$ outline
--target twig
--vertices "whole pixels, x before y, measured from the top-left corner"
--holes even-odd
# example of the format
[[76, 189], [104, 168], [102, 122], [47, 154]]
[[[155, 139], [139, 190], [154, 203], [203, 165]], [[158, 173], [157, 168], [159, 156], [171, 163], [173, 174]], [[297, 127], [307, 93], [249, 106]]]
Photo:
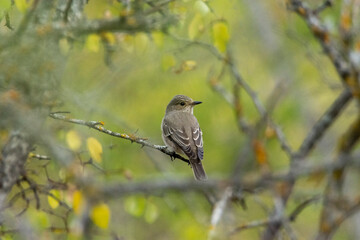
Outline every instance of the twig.
[[173, 178], [166, 180], [163, 179], [157, 180], [121, 183], [115, 184], [108, 184], [105, 186], [96, 186], [96, 184], [88, 184], [92, 179], [79, 179], [79, 185], [82, 186], [94, 187], [94, 191], [106, 197], [117, 197], [135, 193], [156, 194], [166, 191], [178, 191], [182, 192], [224, 189], [227, 187], [238, 187], [245, 192], [253, 192], [267, 189], [277, 182], [283, 182], [314, 174], [331, 172], [337, 169], [340, 169], [345, 166], [353, 166], [360, 169], [359, 154], [358, 154], [353, 157], [350, 157], [344, 161], [340, 162], [334, 162], [304, 167], [298, 167], [296, 171], [294, 171], [292, 176], [286, 173], [278, 173], [271, 176], [266, 175], [253, 179], [237, 179], [229, 180], [228, 178], [222, 179], [208, 179], [207, 181], [203, 182], [196, 181], [192, 179], [181, 179]]
[[298, 14], [307, 24], [309, 29], [313, 34], [323, 48], [324, 52], [329, 58], [333, 64], [336, 69], [338, 74], [345, 84], [349, 86], [353, 93], [358, 93], [359, 91], [357, 82], [349, 64], [339, 52], [333, 43], [329, 33], [326, 27], [320, 20], [314, 11], [305, 6], [303, 2], [299, 0], [291, 0], [288, 4], [288, 8]]
[[50, 113], [49, 116], [55, 119], [61, 120], [72, 123], [80, 125], [87, 126], [90, 128], [94, 129], [106, 134], [140, 144], [140, 145], [155, 149], [160, 151], [170, 156], [171, 158], [178, 159], [185, 162], [189, 164], [189, 160], [176, 153], [169, 150], [166, 146], [158, 145], [153, 144], [149, 142], [144, 138], [137, 137], [137, 136], [124, 133], [122, 133], [114, 132], [103, 127], [104, 123], [100, 121], [85, 121], [85, 120], [69, 118], [65, 116], [58, 113]]
[[319, 201], [317, 200], [321, 199], [317, 196], [306, 200], [300, 204], [290, 213], [288, 217], [279, 218], [275, 218], [260, 220], [253, 221], [248, 223], [242, 224], [230, 232], [229, 235], [233, 235], [243, 230], [259, 227], [263, 227], [270, 224], [271, 223], [284, 222], [286, 221], [293, 222], [295, 221], [297, 216], [308, 206], [315, 201]]
[[232, 194], [232, 189], [231, 187], [227, 187], [224, 191], [220, 200], [216, 203], [212, 212], [211, 219], [211, 223], [209, 233], [209, 239], [211, 239], [215, 236], [216, 232], [216, 228], [218, 224], [221, 220], [224, 213], [229, 199], [231, 198]]
[[161, 2], [156, 5], [155, 5], [151, 2], [147, 2], [147, 4], [149, 4], [152, 8], [144, 12], [144, 15], [148, 15], [153, 13], [155, 12], [159, 12], [163, 17], [164, 15], [164, 14], [162, 10], [162, 6], [163, 7], [176, 0], [166, 0], [162, 2]]
[[[317, 12], [309, 8], [300, 0], [292, 0], [288, 2], [288, 8], [299, 15], [307, 24], [309, 29], [320, 44], [324, 52], [333, 64], [343, 83], [345, 83], [349, 88], [352, 95], [359, 97], [359, 86], [356, 75], [350, 65], [335, 46], [326, 27], [317, 16]], [[323, 135], [325, 131], [334, 121], [337, 115], [341, 112], [341, 108], [334, 107], [329, 109], [329, 112], [317, 122], [308, 136], [307, 136], [298, 152], [292, 157], [292, 165], [288, 175], [290, 175], [296, 170], [299, 160], [304, 159], [304, 156], [309, 153], [318, 139]], [[269, 223], [261, 239], [268, 240], [274, 239], [281, 228], [282, 224]], [[333, 106], [340, 106], [344, 107], [349, 100], [349, 97], [345, 90], [338, 100], [340, 103], [335, 102]], [[284, 203], [285, 205], [291, 193], [295, 183], [295, 179], [294, 179], [287, 184], [288, 191], [282, 197]], [[333, 118], [327, 119], [328, 116], [333, 116]]]
[[326, 131], [334, 122], [339, 115], [345, 108], [347, 104], [348, 104], [352, 97], [351, 92], [346, 88], [340, 95], [326, 111], [322, 116], [315, 124], [311, 129], [306, 137], [302, 143], [296, 155], [300, 158], [306, 157], [313, 148], [315, 144], [323, 135]]
[[313, 11], [316, 15], [320, 13], [326, 9], [330, 7], [332, 7], [333, 3], [333, 0], [325, 0], [322, 4]]
[[40, 160], [51, 160], [51, 158], [49, 156], [37, 154], [35, 153], [30, 153], [29, 156], [30, 158], [34, 158]]
[[5, 25], [8, 29], [13, 30], [15, 29], [11, 26], [10, 17], [8, 11], [6, 11], [5, 16]]
[[[318, 240], [329, 239], [334, 232], [332, 227], [324, 227], [327, 226], [333, 226], [340, 225], [341, 222], [337, 222], [337, 216], [339, 212], [343, 212], [343, 209], [339, 208], [338, 204], [334, 204], [334, 203], [343, 201], [342, 192], [342, 188], [344, 177], [345, 168], [346, 164], [345, 166], [335, 170], [330, 176], [328, 182], [324, 195], [325, 195], [324, 200], [323, 207], [320, 220], [318, 237], [317, 238]], [[339, 145], [338, 161], [347, 162], [346, 158], [354, 148], [355, 145], [360, 138], [360, 114], [352, 125], [348, 128], [344, 135], [340, 138]]]
[[73, 0], [67, 0], [66, 6], [64, 12], [63, 20], [66, 24], [68, 22], [68, 18], [69, 12], [71, 8], [71, 6], [73, 2]]
[[121, 18], [105, 19], [93, 20], [85, 22], [80, 22], [66, 25], [62, 22], [55, 23], [52, 27], [53, 33], [62, 36], [71, 34], [76, 35], [80, 35], [96, 33], [107, 32], [107, 31], [114, 32], [123, 32], [132, 33], [142, 31], [149, 32], [147, 31], [163, 29], [161, 28], [172, 23], [176, 20], [170, 16], [165, 18], [157, 19], [156, 18], [150, 19], [141, 15], [137, 15], [133, 16], [130, 16], [123, 19]]
[[215, 56], [218, 60], [222, 61], [229, 66], [232, 75], [236, 81], [245, 91], [250, 97], [257, 110], [262, 118], [268, 121], [268, 123], [275, 131], [277, 135], [282, 148], [287, 154], [290, 158], [292, 155], [292, 151], [290, 146], [287, 142], [285, 135], [281, 129], [281, 128], [276, 125], [272, 120], [268, 114], [265, 108], [258, 97], [256, 93], [243, 79], [238, 69], [235, 64], [230, 52], [227, 53], [227, 56], [225, 56], [221, 53], [212, 45], [199, 41], [182, 38], [173, 35], [169, 35], [175, 40], [183, 42], [187, 44], [185, 47], [193, 45], [197, 45], [205, 49]]

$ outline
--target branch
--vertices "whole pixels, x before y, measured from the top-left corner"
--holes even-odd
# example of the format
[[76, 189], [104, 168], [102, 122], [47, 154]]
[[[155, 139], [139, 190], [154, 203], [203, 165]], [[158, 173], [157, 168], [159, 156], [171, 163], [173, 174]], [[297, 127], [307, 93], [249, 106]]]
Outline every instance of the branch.
[[230, 198], [232, 197], [233, 191], [231, 187], [227, 187], [224, 191], [224, 192], [220, 200], [217, 202], [216, 203], [212, 212], [211, 219], [211, 223], [209, 233], [209, 239], [211, 239], [215, 236], [216, 230], [216, 228], [218, 224], [221, 220], [227, 206], [227, 204]]
[[[305, 6], [305, 4], [300, 0], [291, 0], [288, 4], [288, 8], [298, 14], [307, 24], [309, 29], [320, 44], [324, 52], [328, 57], [333, 64], [338, 74], [344, 83], [349, 86], [354, 95], [358, 95], [359, 91], [359, 85], [357, 81], [356, 76], [353, 72], [350, 65], [334, 45], [329, 32], [325, 25], [321, 22], [317, 15], [318, 10], [313, 10]], [[331, 2], [332, 1], [326, 1]]]
[[306, 157], [313, 148], [316, 142], [322, 137], [325, 132], [334, 122], [339, 115], [345, 108], [346, 106], [352, 98], [351, 92], [346, 88], [341, 94], [326, 111], [321, 118], [317, 121], [308, 134], [302, 143], [296, 155], [300, 158]]
[[154, 195], [168, 191], [177, 191], [181, 192], [213, 190], [214, 191], [231, 187], [238, 188], [245, 192], [251, 192], [269, 189], [275, 182], [284, 182], [315, 174], [332, 172], [337, 169], [341, 169], [345, 166], [352, 166], [360, 169], [360, 153], [352, 157], [350, 157], [343, 161], [334, 162], [311, 166], [299, 167], [290, 175], [286, 173], [276, 173], [271, 176], [266, 175], [256, 178], [230, 179], [208, 179], [207, 181], [201, 182], [195, 180], [191, 178], [187, 179], [176, 178], [155, 180], [135, 181], [123, 183], [118, 183], [102, 185], [92, 182], [94, 179], [87, 178], [79, 179], [78, 184], [84, 188], [88, 187], [92, 189], [95, 195], [102, 195], [113, 198], [131, 194], [141, 193]]
[[[182, 38], [173, 35], [169, 35], [175, 40], [183, 42], [187, 44], [185, 47], [193, 45], [196, 45], [201, 47], [208, 51], [213, 55], [219, 60], [224, 62], [224, 64], [227, 64], [230, 69], [231, 73], [235, 80], [245, 91], [248, 94], [260, 115], [262, 119], [267, 120], [268, 124], [274, 129], [277, 135], [277, 138], [280, 143], [281, 147], [287, 154], [290, 158], [292, 155], [292, 151], [290, 146], [287, 142], [285, 135], [279, 126], [276, 125], [271, 118], [255, 92], [247, 83], [242, 77], [229, 51], [227, 54], [227, 56], [225, 56], [217, 50], [214, 46], [204, 42]], [[225, 98], [227, 101], [232, 100], [227, 95]], [[244, 124], [245, 128], [243, 129], [248, 129]], [[218, 90], [223, 91], [222, 88]]]
[[[356, 75], [348, 62], [334, 45], [329, 32], [326, 27], [317, 16], [319, 10], [313, 10], [309, 8], [300, 0], [290, 0], [287, 5], [290, 10], [296, 13], [306, 22], [309, 29], [320, 44], [324, 52], [333, 64], [343, 83], [345, 83], [353, 96], [360, 98], [359, 94], [360, 90]], [[352, 97], [345, 90], [324, 115], [314, 126], [309, 134], [304, 141], [299, 150], [296, 154], [292, 156], [292, 165], [289, 174], [290, 176], [296, 169], [299, 161], [311, 151], [315, 144], [334, 121], [338, 115]], [[282, 226], [282, 223], [269, 223], [261, 239], [268, 240], [274, 239]], [[287, 191], [282, 197], [284, 203], [285, 205], [291, 193], [295, 183], [295, 178], [292, 181], [288, 182]], [[324, 9], [321, 5], [320, 10]]]
[[320, 13], [326, 9], [333, 6], [333, 0], [325, 0], [321, 5], [314, 10], [314, 14], [316, 14], [316, 15]]
[[299, 214], [308, 206], [315, 201], [319, 200], [319, 197], [313, 197], [311, 198], [306, 200], [300, 204], [290, 213], [288, 217], [284, 217], [280, 219], [276, 218], [265, 219], [263, 220], [258, 220], [243, 224], [242, 224], [230, 232], [229, 235], [233, 235], [243, 230], [259, 227], [262, 227], [270, 224], [270, 223], [274, 224], [274, 223], [290, 221], [288, 222], [294, 222]]
[[123, 32], [132, 33], [144, 31], [145, 32], [163, 29], [165, 26], [173, 24], [175, 20], [172, 16], [164, 17], [160, 19], [152, 18], [148, 16], [138, 15], [131, 15], [131, 16], [109, 19], [102, 19], [94, 20], [83, 22], [69, 23], [65, 25], [62, 21], [57, 23], [53, 24], [52, 29], [55, 34], [63, 36], [64, 35], [74, 34], [75, 35], [81, 35], [95, 33], [108, 32]]
[[20, 133], [13, 133], [10, 137], [8, 141], [4, 146], [2, 150], [2, 153], [0, 157], [0, 209], [2, 209], [3, 202], [7, 194], [12, 188], [13, 186], [23, 173], [24, 171], [24, 166], [31, 148], [30, 144], [27, 141]]
[[[335, 231], [332, 227], [326, 227], [329, 226], [336, 226], [342, 224], [338, 220], [337, 214], [344, 212], [344, 210], [340, 203], [344, 200], [342, 193], [342, 188], [344, 179], [345, 171], [345, 165], [344, 167], [334, 170], [330, 176], [328, 182], [324, 195], [325, 195], [321, 216], [319, 227], [319, 232], [317, 238], [319, 240], [328, 239], [332, 236]], [[346, 162], [346, 156], [348, 156], [360, 138], [360, 114], [351, 126], [347, 130], [340, 140], [338, 146], [339, 144], [339, 150], [338, 157], [337, 161], [341, 161]]]
[[61, 120], [62, 120], [66, 122], [72, 123], [89, 127], [96, 130], [109, 135], [127, 140], [142, 145], [143, 148], [144, 146], [158, 150], [170, 156], [171, 158], [178, 159], [185, 162], [189, 164], [189, 160], [174, 152], [169, 150], [166, 146], [152, 144], [152, 143], [148, 142], [146, 138], [141, 138], [131, 134], [122, 133], [114, 132], [103, 127], [104, 123], [101, 121], [85, 121], [85, 120], [69, 118], [59, 113], [53, 112], [55, 113], [51, 113], [48, 115], [54, 119]]

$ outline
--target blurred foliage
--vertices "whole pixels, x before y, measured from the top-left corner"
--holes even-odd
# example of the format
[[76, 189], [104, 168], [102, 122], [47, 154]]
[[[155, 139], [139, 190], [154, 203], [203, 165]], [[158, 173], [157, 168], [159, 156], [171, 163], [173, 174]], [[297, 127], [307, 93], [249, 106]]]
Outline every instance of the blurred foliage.
[[[49, 7], [41, 0], [33, 21], [40, 24], [31, 24], [13, 43], [1, 41], [0, 56], [0, 146], [3, 146], [11, 130], [20, 128], [30, 132], [35, 138], [35, 153], [51, 156], [50, 162], [29, 158], [26, 168], [29, 178], [40, 184], [46, 184], [50, 181], [67, 183], [65, 188], [50, 184], [47, 189], [54, 197], [41, 197], [39, 210], [34, 203], [35, 195], [28, 190], [29, 203], [20, 197], [7, 213], [13, 217], [26, 208], [24, 224], [33, 228], [32, 234], [39, 239], [79, 239], [83, 237], [79, 222], [86, 207], [90, 209], [94, 239], [111, 239], [112, 235], [124, 239], [205, 239], [208, 234], [212, 205], [199, 193], [164, 193], [158, 196], [137, 195], [88, 203], [86, 199], [92, 192], [82, 192], [73, 180], [79, 176], [89, 177], [100, 183], [168, 178], [178, 175], [192, 177], [190, 167], [177, 160], [172, 162], [169, 157], [155, 150], [146, 148], [92, 130], [46, 117], [50, 111], [66, 111], [70, 117], [87, 120], [103, 121], [105, 128], [146, 138], [154, 144], [162, 144], [160, 125], [167, 103], [175, 94], [183, 94], [204, 102], [194, 110], [203, 131], [205, 156], [204, 165], [210, 178], [229, 176], [247, 137], [238, 129], [233, 108], [219, 94], [212, 90], [209, 80], [217, 77], [225, 66], [205, 48], [190, 43], [191, 40], [205, 42], [222, 53], [231, 52], [244, 79], [256, 92], [265, 106], [280, 82], [283, 89], [278, 93], [279, 100], [272, 113], [274, 121], [281, 126], [291, 146], [297, 150], [310, 128], [342, 89], [333, 67], [325, 56], [301, 19], [286, 10], [285, 1], [182, 0], [170, 1], [155, 13], [160, 16], [175, 16], [177, 23], [142, 31], [102, 31], [89, 34], [52, 33], [54, 25], [62, 15], [57, 16], [56, 4], [67, 2], [58, 0]], [[243, 160], [245, 176], [250, 178], [261, 175], [259, 164], [266, 162], [271, 171], [283, 171], [289, 168], [289, 160], [280, 147], [270, 127], [261, 130], [262, 141], [256, 144], [255, 155]], [[84, 7], [80, 21], [107, 19], [144, 13], [152, 7], [146, 1], [90, 0]], [[273, 204], [271, 190], [247, 196], [247, 211], [233, 203], [225, 214], [221, 228], [225, 233], [236, 227], [233, 222], [242, 223], [267, 217]], [[35, 0], [0, 1], [1, 36], [8, 39], [19, 27]], [[321, 140], [310, 161], [321, 163], [332, 157], [336, 140], [353, 118], [354, 108], [350, 108], [332, 127], [327, 137]], [[299, 239], [310, 239], [316, 232], [321, 205], [310, 205], [293, 224]], [[297, 184], [289, 204], [289, 210], [309, 196], [323, 193], [324, 178], [311, 176]], [[250, 98], [245, 92], [240, 91], [242, 111], [247, 122], [254, 123], [260, 118]], [[339, 23], [339, 1], [335, 1], [334, 7], [324, 12], [324, 19], [330, 30]], [[17, 226], [16, 220], [8, 219], [0, 226], [4, 239], [22, 239], [21, 234], [9, 234], [5, 231]], [[224, 76], [219, 81], [228, 91], [232, 91], [234, 82], [229, 69], [225, 68]], [[350, 223], [341, 227], [334, 239], [350, 239], [353, 234]], [[258, 237], [261, 227], [242, 232], [232, 238], [254, 239]], [[63, 155], [52, 152], [50, 137], [61, 146], [60, 150], [71, 154], [65, 161], [59, 160]], [[28, 189], [29, 185], [22, 183], [13, 189], [8, 198], [12, 198], [22, 189]], [[6, 13], [10, 16], [12, 30], [6, 27]], [[69, 214], [58, 200], [67, 204], [73, 209]], [[69, 22], [76, 21], [77, 13], [73, 11]], [[308, 1], [315, 6], [323, 1]], [[152, 1], [159, 5], [163, 1]]]

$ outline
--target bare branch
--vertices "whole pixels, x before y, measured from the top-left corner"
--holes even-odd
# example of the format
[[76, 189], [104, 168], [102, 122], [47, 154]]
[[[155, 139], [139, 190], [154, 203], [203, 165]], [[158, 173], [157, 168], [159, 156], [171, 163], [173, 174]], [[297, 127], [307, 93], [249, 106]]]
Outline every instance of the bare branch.
[[224, 191], [220, 200], [215, 204], [211, 217], [211, 224], [209, 232], [209, 239], [211, 239], [215, 236], [216, 232], [216, 228], [218, 224], [221, 220], [224, 213], [226, 209], [228, 201], [231, 198], [232, 194], [232, 189], [231, 187], [227, 187]]
[[258, 220], [247, 223], [245, 223], [239, 226], [230, 232], [229, 235], [232, 235], [238, 233], [243, 230], [259, 227], [263, 227], [267, 225], [272, 224], [279, 222], [284, 222], [286, 221], [293, 222], [295, 221], [297, 216], [308, 206], [315, 201], [319, 201], [319, 197], [315, 197], [308, 199], [303, 202], [300, 204], [291, 212], [289, 216], [281, 219], [274, 218], [270, 219]]
[[340, 95], [326, 111], [323, 115], [315, 124], [310, 131], [302, 143], [297, 153], [296, 154], [299, 158], [303, 158], [308, 155], [313, 148], [316, 142], [321, 138], [328, 128], [332, 125], [339, 115], [345, 108], [346, 106], [352, 98], [351, 92], [346, 88]]
[[0, 164], [0, 193], [6, 193], [11, 190], [12, 187], [20, 177], [24, 170], [24, 165], [30, 151], [31, 147], [30, 145], [20, 133], [13, 133], [8, 141], [5, 145], [2, 150], [2, 154]]
[[160, 151], [170, 156], [171, 158], [178, 159], [185, 162], [189, 164], [189, 160], [176, 153], [169, 150], [166, 146], [158, 145], [153, 144], [147, 141], [146, 140], [145, 138], [141, 138], [131, 134], [122, 133], [114, 132], [103, 127], [104, 123], [100, 121], [86, 121], [79, 119], [77, 119], [69, 118], [65, 116], [58, 113], [50, 113], [50, 115], [49, 116], [55, 119], [61, 120], [72, 123], [80, 125], [87, 126], [90, 128], [94, 129], [106, 134], [133, 142], [140, 144], [140, 145], [155, 149]]

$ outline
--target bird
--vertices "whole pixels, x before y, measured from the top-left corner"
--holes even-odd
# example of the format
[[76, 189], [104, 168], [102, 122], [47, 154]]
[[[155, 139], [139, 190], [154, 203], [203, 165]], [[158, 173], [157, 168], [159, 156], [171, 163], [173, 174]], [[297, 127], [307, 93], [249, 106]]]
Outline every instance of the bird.
[[199, 101], [193, 101], [190, 97], [183, 95], [175, 95], [166, 107], [165, 115], [162, 121], [161, 127], [162, 131], [162, 139], [170, 151], [174, 151], [179, 154], [186, 155], [188, 158], [194, 174], [195, 179], [201, 181], [205, 181], [207, 178], [202, 162], [204, 155], [202, 132], [198, 122], [193, 113], [193, 107], [203, 102]]

